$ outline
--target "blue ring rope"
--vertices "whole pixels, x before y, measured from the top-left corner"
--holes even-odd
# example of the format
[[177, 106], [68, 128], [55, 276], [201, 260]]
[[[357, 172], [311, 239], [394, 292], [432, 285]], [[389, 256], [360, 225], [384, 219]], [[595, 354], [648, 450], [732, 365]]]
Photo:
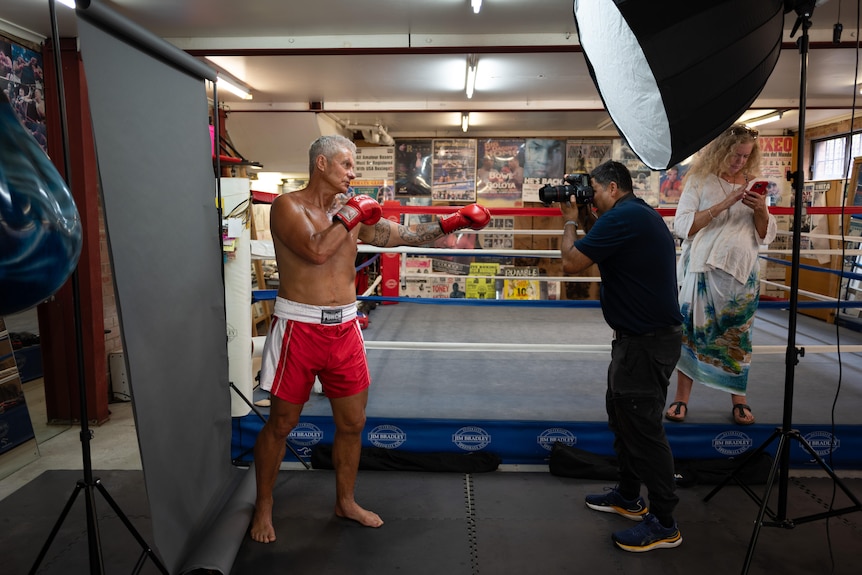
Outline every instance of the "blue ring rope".
[[[800, 263], [799, 268], [811, 271], [823, 272], [839, 276], [839, 277], [858, 280], [862, 280], [862, 274], [853, 273], [849, 273], [838, 270], [805, 264]], [[791, 262], [781, 259], [764, 256], [759, 256], [763, 259], [770, 262], [777, 263], [781, 265], [790, 266]], [[859, 266], [854, 264], [854, 267], [861, 267]]]
[[378, 253], [365, 262], [356, 267], [357, 272], [367, 267], [379, 259], [380, 255], [380, 253]]

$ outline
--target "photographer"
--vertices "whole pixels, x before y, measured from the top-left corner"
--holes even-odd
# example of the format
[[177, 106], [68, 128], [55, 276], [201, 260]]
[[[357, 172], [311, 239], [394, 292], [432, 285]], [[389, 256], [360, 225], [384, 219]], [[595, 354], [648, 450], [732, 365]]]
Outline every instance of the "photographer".
[[[677, 301], [675, 242], [662, 217], [633, 193], [631, 175], [624, 165], [611, 161], [599, 165], [590, 176], [592, 186], [576, 185], [558, 201], [565, 220], [561, 251], [564, 273], [576, 273], [596, 263], [601, 273], [601, 304], [604, 317], [614, 332], [606, 395], [606, 409], [618, 459], [620, 478], [619, 485], [600, 494], [586, 496], [586, 505], [593, 510], [615, 513], [640, 522], [636, 527], [612, 533], [613, 541], [622, 549], [635, 552], [678, 546], [683, 540], [672, 514], [679, 498], [675, 495], [674, 462], [662, 423], [669, 380], [680, 354], [682, 320]], [[584, 238], [575, 242], [577, 227], [583, 227], [589, 231]], [[649, 511], [640, 493], [642, 483], [646, 486], [649, 502]], [[599, 217], [594, 222], [588, 202], [594, 205]]]

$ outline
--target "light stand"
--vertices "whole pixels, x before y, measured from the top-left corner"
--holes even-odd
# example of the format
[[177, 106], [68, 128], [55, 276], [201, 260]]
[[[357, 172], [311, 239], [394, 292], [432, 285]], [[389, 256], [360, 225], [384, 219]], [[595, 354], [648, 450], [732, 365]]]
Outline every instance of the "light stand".
[[[799, 356], [804, 356], [804, 349], [796, 348], [796, 327], [797, 323], [801, 236], [802, 201], [804, 172], [805, 111], [807, 86], [807, 67], [810, 19], [815, 6], [815, 0], [809, 0], [794, 8], [798, 15], [791, 34], [792, 38], [801, 26], [802, 33], [797, 42], [801, 57], [799, 117], [796, 172], [791, 175], [794, 186], [794, 209], [787, 350], [786, 359], [785, 389], [782, 426], [776, 429], [760, 447], [703, 499], [707, 501], [730, 481], [735, 480], [751, 498], [760, 503], [759, 511], [748, 549], [742, 573], [747, 575], [761, 527], [766, 526], [792, 528], [799, 524], [862, 510], [862, 505], [819, 454], [808, 443], [798, 430], [792, 429], [792, 411], [795, 368]], [[829, 476], [855, 505], [793, 519], [787, 518], [787, 498], [789, 475], [789, 451], [791, 440], [796, 441]], [[761, 499], [748, 487], [736, 480], [736, 474], [750, 462], [755, 460], [775, 439], [779, 440], [775, 459], [768, 476], [766, 491]], [[775, 480], [778, 471], [778, 507], [776, 513], [767, 508]], [[768, 513], [771, 520], [764, 522], [764, 516]]]
[[[79, 493], [83, 491], [85, 496], [90, 574], [105, 574], [95, 503], [94, 490], [98, 490], [144, 551], [139, 557], [133, 572], [138, 574], [149, 556], [160, 572], [168, 575], [168, 571], [119, 506], [107, 491], [99, 479], [93, 477], [90, 444], [92, 433], [88, 426], [87, 400], [84, 367], [83, 336], [81, 326], [81, 313], [78, 271], [77, 266], [71, 275], [76, 341], [76, 353], [80, 406], [80, 437], [82, 445], [83, 479], [77, 481], [76, 486], [39, 553], [29, 573], [35, 574], [69, 512]], [[55, 0], [48, 0], [51, 17], [54, 64], [56, 68], [59, 103], [60, 121], [63, 143], [65, 177], [68, 185], [71, 173], [64, 88]]]

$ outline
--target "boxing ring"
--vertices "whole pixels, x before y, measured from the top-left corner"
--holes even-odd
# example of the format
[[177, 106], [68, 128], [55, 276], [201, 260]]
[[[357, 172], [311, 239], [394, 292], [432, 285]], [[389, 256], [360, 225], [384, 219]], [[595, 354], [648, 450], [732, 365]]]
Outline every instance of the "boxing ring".
[[[360, 244], [360, 256], [375, 264], [377, 273], [357, 298], [369, 316], [369, 326], [363, 330], [372, 378], [363, 446], [419, 453], [467, 453], [485, 451], [496, 453], [505, 465], [546, 465], [555, 441], [612, 457], [612, 436], [607, 427], [604, 399], [612, 336], [596, 300], [526, 300], [400, 297], [403, 284], [417, 275], [406, 269], [406, 255], [478, 259], [507, 258], [519, 261], [559, 258], [559, 249], [515, 249], [377, 248]], [[795, 370], [794, 426], [835, 469], [862, 467], [862, 426], [857, 412], [862, 400], [862, 333], [810, 317], [798, 317], [797, 346], [806, 350]], [[686, 422], [664, 425], [676, 459], [735, 458], [764, 443], [782, 420], [788, 314], [786, 301], [761, 301], [754, 325], [754, 344], [748, 396], [758, 422], [744, 428], [733, 423], [727, 394], [696, 385]], [[296, 452], [306, 460], [317, 445], [331, 445], [334, 430], [327, 398], [314, 392], [289, 440]], [[237, 464], [249, 464], [254, 440], [263, 423], [257, 413], [233, 419], [232, 455]], [[404, 212], [448, 213], [452, 207], [407, 207], [385, 205], [384, 217], [396, 218]], [[493, 217], [511, 214], [561, 218], [555, 209], [491, 209]], [[835, 299], [799, 291], [813, 301], [800, 302], [800, 308], [836, 307]], [[554, 230], [506, 230], [515, 235], [538, 235], [543, 240], [561, 236], [562, 221]], [[530, 280], [597, 283], [601, 278], [546, 275]], [[790, 450], [793, 467], [815, 466], [800, 446]], [[766, 251], [761, 256], [781, 262], [784, 250]], [[284, 464], [296, 463], [295, 456], [288, 451]], [[256, 298], [274, 297], [274, 293], [258, 292]], [[267, 396], [255, 389], [255, 402]], [[859, 307], [861, 302], [841, 302], [848, 307]], [[669, 402], [676, 382], [672, 376]], [[512, 277], [500, 275], [493, 279], [503, 281]], [[483, 230], [474, 234], [500, 232]]]

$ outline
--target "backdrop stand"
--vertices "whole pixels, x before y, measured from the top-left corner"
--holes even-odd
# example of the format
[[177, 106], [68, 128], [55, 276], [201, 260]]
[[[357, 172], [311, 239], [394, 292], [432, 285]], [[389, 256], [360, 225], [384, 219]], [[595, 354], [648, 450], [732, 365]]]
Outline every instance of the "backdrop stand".
[[[139, 573], [147, 558], [151, 559], [161, 573], [168, 575], [168, 571], [116, 502], [110, 495], [99, 479], [93, 477], [90, 444], [93, 433], [89, 430], [85, 378], [83, 342], [78, 271], [77, 266], [71, 275], [76, 341], [76, 352], [80, 410], [80, 438], [82, 445], [83, 479], [77, 481], [76, 486], [39, 553], [29, 573], [35, 574], [79, 494], [83, 491], [85, 498], [90, 574], [101, 574], [105, 572], [95, 504], [95, 489], [101, 494], [138, 543], [143, 550], [132, 573]], [[64, 88], [55, 0], [49, 0], [49, 8], [51, 17], [54, 64], [56, 70], [59, 102], [60, 123], [63, 143], [65, 178], [68, 185], [71, 173]]]
[[[749, 545], [742, 573], [747, 575], [760, 531], [763, 526], [792, 528], [800, 524], [862, 510], [862, 505], [831, 468], [801, 435], [799, 431], [792, 428], [792, 414], [795, 368], [800, 356], [804, 356], [804, 348], [796, 348], [796, 331], [798, 307], [803, 182], [804, 176], [804, 162], [805, 114], [807, 87], [807, 67], [810, 20], [815, 4], [815, 0], [808, 0], [795, 7], [798, 16], [791, 33], [792, 38], [801, 26], [802, 34], [797, 41], [801, 58], [799, 116], [796, 171], [788, 176], [794, 184], [794, 214], [792, 234], [792, 247], [788, 336], [786, 355], [785, 389], [782, 426], [776, 429], [760, 447], [704, 498], [706, 502], [731, 480], [742, 486], [743, 490], [760, 504], [754, 530]], [[792, 441], [796, 441], [829, 476], [855, 505], [792, 519], [787, 517], [787, 506], [790, 456], [789, 449]], [[776, 455], [768, 477], [766, 490], [762, 499], [736, 478], [737, 473], [750, 462], [755, 460], [775, 439], [779, 440]], [[773, 512], [767, 505], [778, 473], [778, 492], [777, 511]], [[767, 513], [772, 521], [763, 521]]]

